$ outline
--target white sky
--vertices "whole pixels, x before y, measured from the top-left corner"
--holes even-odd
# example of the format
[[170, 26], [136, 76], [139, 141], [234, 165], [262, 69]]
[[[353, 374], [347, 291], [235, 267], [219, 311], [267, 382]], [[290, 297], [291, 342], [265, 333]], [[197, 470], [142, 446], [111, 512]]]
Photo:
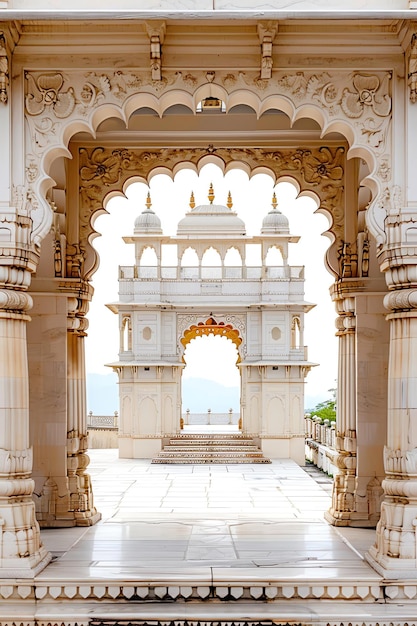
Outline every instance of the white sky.
[[[305, 343], [308, 347], [309, 360], [320, 364], [307, 375], [306, 395], [320, 400], [331, 397], [327, 390], [334, 387], [337, 374], [337, 341], [335, 337], [335, 312], [328, 290], [334, 280], [324, 267], [324, 256], [330, 240], [320, 234], [328, 229], [328, 220], [322, 215], [314, 212], [317, 207], [313, 200], [303, 197], [295, 200], [296, 190], [290, 183], [281, 183], [274, 187], [272, 179], [267, 174], [258, 174], [251, 179], [241, 170], [233, 170], [224, 175], [215, 165], [206, 165], [198, 175], [189, 169], [177, 173], [174, 181], [166, 175], [158, 175], [152, 178], [150, 185], [152, 208], [161, 219], [164, 234], [175, 234], [178, 222], [189, 209], [190, 192], [194, 191], [196, 204], [206, 204], [209, 185], [213, 182], [216, 204], [226, 204], [228, 191], [232, 193], [233, 209], [245, 221], [247, 235], [259, 234], [263, 218], [271, 208], [272, 193], [275, 189], [278, 200], [278, 208], [288, 217], [292, 234], [301, 236], [299, 244], [289, 244], [289, 265], [305, 265], [305, 300], [318, 304], [305, 318]], [[148, 187], [141, 183], [133, 183], [127, 190], [127, 198], [113, 198], [106, 207], [109, 214], [100, 216], [95, 223], [95, 230], [103, 235], [93, 242], [100, 256], [100, 266], [93, 279], [95, 292], [88, 316], [90, 324], [86, 346], [87, 372], [105, 374], [110, 372], [103, 364], [118, 360], [119, 337], [117, 316], [104, 307], [106, 303], [118, 300], [118, 265], [134, 265], [134, 245], [123, 243], [122, 236], [133, 234], [134, 219], [144, 210]], [[232, 386], [240, 384], [238, 370], [229, 366], [235, 354], [229, 345], [225, 353], [220, 354], [219, 342], [206, 342], [204, 349], [200, 341], [192, 341], [186, 351], [187, 367], [182, 375], [204, 378]]]

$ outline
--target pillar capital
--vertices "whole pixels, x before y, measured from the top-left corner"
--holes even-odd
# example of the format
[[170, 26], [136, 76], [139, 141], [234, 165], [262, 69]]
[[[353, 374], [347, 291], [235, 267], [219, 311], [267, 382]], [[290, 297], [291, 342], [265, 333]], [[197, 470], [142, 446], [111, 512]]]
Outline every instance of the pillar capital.
[[417, 284], [417, 207], [402, 207], [396, 202], [387, 206], [387, 216], [385, 221], [386, 235], [386, 244], [379, 250], [378, 255], [381, 271], [384, 272], [387, 285], [390, 290], [407, 289]]

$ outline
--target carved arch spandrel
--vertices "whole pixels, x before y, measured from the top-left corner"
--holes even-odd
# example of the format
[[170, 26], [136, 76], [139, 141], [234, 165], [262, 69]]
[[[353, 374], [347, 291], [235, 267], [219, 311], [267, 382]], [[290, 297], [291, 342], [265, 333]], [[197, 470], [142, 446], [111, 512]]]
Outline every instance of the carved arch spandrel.
[[[189, 167], [197, 171], [207, 162], [207, 156], [224, 171], [240, 165], [251, 175], [262, 169], [262, 173], [268, 173], [276, 184], [281, 179], [294, 181], [301, 194], [307, 194], [315, 196], [322, 212], [328, 216], [330, 225], [327, 235], [337, 244], [328, 251], [327, 266], [336, 275], [338, 270], [337, 251], [343, 238], [345, 209], [344, 181], [346, 158], [346, 148], [342, 146], [328, 146], [272, 149], [256, 148], [187, 148], [175, 149], [167, 148], [152, 150], [133, 148], [100, 147], [80, 147], [78, 151], [79, 179], [80, 242], [85, 249], [96, 235], [93, 226], [95, 212], [102, 211], [108, 198], [113, 196], [117, 192], [122, 193], [130, 179], [149, 180], [155, 171], [163, 171], [173, 178], [177, 167]], [[96, 262], [87, 272], [87, 279], [95, 271]], [[335, 259], [330, 258], [333, 253]]]
[[180, 341], [184, 348], [194, 339], [199, 337], [211, 335], [225, 337], [233, 342], [237, 349], [238, 353], [237, 364], [241, 362], [241, 356], [239, 350], [242, 343], [242, 338], [238, 330], [231, 324], [225, 323], [222, 321], [217, 321], [212, 317], [210, 317], [203, 322], [201, 321], [196, 324], [192, 324], [189, 328], [184, 331]]
[[386, 214], [383, 208], [384, 196], [392, 186], [392, 173], [389, 165], [391, 150], [391, 71], [293, 69], [286, 71], [274, 71], [268, 80], [260, 78], [258, 72], [233, 70], [217, 71], [166, 71], [160, 81], [154, 81], [149, 71], [103, 69], [99, 71], [66, 70], [65, 74], [58, 70], [26, 72], [26, 117], [28, 125], [27, 142], [28, 167], [27, 172], [27, 191], [33, 202], [33, 240], [39, 243], [50, 229], [52, 211], [45, 199], [46, 192], [54, 183], [49, 177], [50, 164], [58, 156], [69, 156], [68, 146], [72, 136], [80, 131], [88, 132], [93, 136], [100, 123], [111, 117], [117, 117], [127, 123], [133, 112], [143, 107], [154, 109], [161, 117], [170, 106], [180, 103], [195, 113], [198, 102], [207, 97], [214, 96], [224, 100], [227, 112], [238, 103], [252, 108], [258, 117], [269, 110], [283, 111], [289, 118], [291, 124], [304, 117], [315, 120], [321, 127], [323, 136], [331, 131], [343, 134], [349, 145], [349, 156], [364, 158], [371, 174], [362, 182], [372, 190], [373, 200], [368, 210], [368, 226], [380, 245], [385, 241], [384, 221]]

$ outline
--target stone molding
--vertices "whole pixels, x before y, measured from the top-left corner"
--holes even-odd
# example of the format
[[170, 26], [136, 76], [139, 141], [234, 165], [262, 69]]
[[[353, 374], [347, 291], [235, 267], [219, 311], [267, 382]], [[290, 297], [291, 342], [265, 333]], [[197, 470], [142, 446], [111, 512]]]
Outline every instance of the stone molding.
[[[91, 148], [80, 147], [78, 152], [80, 195], [79, 201], [80, 219], [80, 247], [86, 249], [91, 235], [95, 232], [91, 225], [91, 217], [94, 212], [102, 210], [108, 195], [117, 191], [121, 194], [128, 179], [136, 176], [147, 180], [152, 170], [162, 167], [173, 175], [176, 166], [186, 163], [197, 169], [207, 156], [225, 168], [235, 163], [240, 163], [253, 173], [257, 168], [268, 169], [275, 180], [289, 178], [297, 182], [301, 191], [314, 193], [317, 197], [321, 210], [327, 213], [331, 222], [329, 230], [338, 243], [342, 241], [344, 222], [344, 179], [346, 156], [346, 150], [344, 146], [331, 147], [324, 145], [316, 148], [304, 147], [273, 150], [258, 148], [216, 148], [212, 146], [205, 148], [164, 148], [155, 150], [117, 147], [106, 148], [101, 146]], [[332, 268], [335, 273], [338, 268]]]
[[[383, 200], [392, 185], [389, 161], [391, 150], [391, 71], [340, 71], [307, 70], [273, 71], [270, 79], [262, 79], [257, 72], [229, 71], [166, 71], [160, 80], [153, 80], [150, 72], [104, 70], [81, 72], [70, 71], [26, 72], [26, 115], [29, 127], [27, 168], [28, 193], [40, 203], [34, 216], [33, 241], [39, 242], [50, 229], [52, 219], [50, 207], [39, 190], [48, 173], [44, 168], [45, 158], [49, 162], [54, 151], [62, 152], [72, 135], [81, 130], [92, 133], [102, 120], [114, 115], [127, 120], [134, 110], [146, 106], [162, 115], [165, 109], [177, 103], [187, 106], [194, 112], [198, 103], [206, 97], [216, 97], [226, 103], [226, 108], [240, 103], [250, 105], [258, 115], [271, 108], [282, 110], [293, 121], [305, 115], [318, 122], [324, 132], [337, 131], [343, 133], [348, 140], [354, 156], [360, 156], [366, 160], [372, 173], [369, 179], [374, 195], [374, 201], [369, 210], [369, 228], [380, 244], [385, 241]], [[308, 189], [315, 188], [320, 181], [311, 169], [300, 162], [299, 167], [304, 169], [304, 175], [312, 173], [313, 177], [306, 181]], [[331, 187], [334, 183], [334, 171], [326, 173], [326, 180]], [[100, 184], [111, 184], [111, 171], [108, 180], [100, 180]], [[327, 162], [325, 157], [317, 166], [326, 168]], [[340, 211], [339, 199], [335, 199], [335, 205]], [[272, 163], [277, 161], [277, 156], [271, 154]], [[122, 155], [116, 155], [116, 159], [123, 159]]]

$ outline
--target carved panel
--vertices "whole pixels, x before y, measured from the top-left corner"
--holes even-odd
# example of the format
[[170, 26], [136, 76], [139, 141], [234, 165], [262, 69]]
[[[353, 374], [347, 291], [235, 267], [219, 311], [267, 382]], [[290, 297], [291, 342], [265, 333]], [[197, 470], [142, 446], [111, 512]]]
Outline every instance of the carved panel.
[[271, 150], [260, 148], [192, 148], [146, 150], [121, 148], [107, 148], [101, 146], [92, 148], [80, 147], [79, 152], [80, 180], [80, 246], [86, 246], [89, 237], [92, 233], [91, 216], [93, 212], [102, 208], [105, 196], [111, 191], [117, 190], [121, 191], [126, 180], [135, 175], [139, 175], [146, 179], [153, 168], [164, 166], [172, 171], [178, 163], [187, 162], [196, 166], [200, 159], [209, 154], [215, 154], [226, 166], [232, 162], [243, 162], [253, 170], [261, 165], [270, 169], [276, 180], [284, 176], [290, 176], [295, 179], [303, 190], [309, 189], [315, 191], [320, 199], [321, 208], [327, 210], [332, 217], [331, 231], [339, 241], [343, 237], [344, 205], [344, 173], [346, 154], [344, 146], [311, 148], [306, 147]]
[[[96, 71], [62, 71], [27, 72], [25, 102], [30, 141], [27, 151], [33, 155], [28, 174], [35, 189], [39, 188], [39, 179], [48, 175], [39, 168], [40, 159], [48, 151], [63, 145], [63, 137], [67, 137], [68, 127], [95, 130], [94, 111], [103, 105], [107, 105], [109, 117], [113, 112], [124, 117], [133, 107], [152, 106], [161, 115], [166, 107], [180, 101], [194, 111], [198, 100], [205, 97], [204, 86], [216, 87], [219, 96], [227, 105], [230, 96], [255, 108], [258, 115], [262, 115], [264, 108], [282, 110], [291, 117], [301, 114], [317, 119], [324, 129], [334, 123], [364, 155], [369, 154], [376, 167], [372, 175], [381, 193], [383, 175], [387, 188], [391, 183], [390, 160], [391, 84], [391, 71], [353, 71], [349, 70], [327, 71], [308, 70], [272, 71], [270, 78], [262, 78], [258, 72], [230, 70], [222, 71], [197, 70], [167, 71], [156, 81], [151, 71], [119, 70], [103, 70]], [[218, 149], [214, 152], [226, 161], [242, 159], [251, 164], [262, 162], [278, 175], [287, 173], [300, 179], [304, 188], [313, 188], [319, 193], [323, 206], [333, 214], [333, 231], [339, 239], [338, 227], [342, 218], [341, 211], [343, 188], [343, 147], [333, 151], [325, 146], [319, 150], [278, 151]], [[195, 162], [208, 151], [203, 149], [188, 150], [184, 149], [151, 151], [117, 150], [109, 151], [99, 147], [82, 155], [81, 186], [85, 231], [90, 211], [101, 204], [101, 187], [119, 186], [123, 177], [139, 171], [145, 175], [156, 164], [171, 166], [180, 161], [191, 160]], [[34, 236], [40, 238], [49, 230], [48, 206], [34, 212]], [[384, 240], [384, 211], [379, 210], [376, 202], [369, 223], [379, 242]], [[83, 232], [84, 241], [88, 233]]]

